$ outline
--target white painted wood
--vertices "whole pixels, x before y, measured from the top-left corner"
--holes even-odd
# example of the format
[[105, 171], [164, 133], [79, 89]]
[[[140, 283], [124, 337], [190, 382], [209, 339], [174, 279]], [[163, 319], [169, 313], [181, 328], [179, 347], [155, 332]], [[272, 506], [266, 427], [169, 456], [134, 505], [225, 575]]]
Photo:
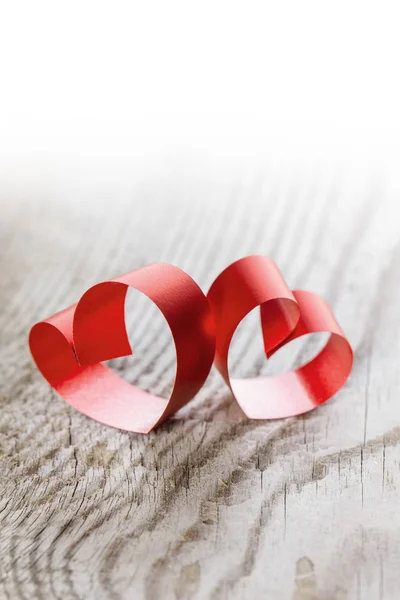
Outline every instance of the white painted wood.
[[[82, 193], [80, 200], [20, 199], [7, 203], [1, 229], [1, 279], [0, 554], [0, 597], [13, 599], [114, 600], [256, 599], [287, 600], [398, 600], [400, 587], [399, 449], [400, 433], [400, 276], [400, 228], [390, 195], [367, 181], [356, 186], [347, 178], [260, 174], [256, 176], [180, 181], [179, 175], [143, 182], [132, 195], [98, 194], [98, 202]], [[274, 422], [247, 421], [214, 371], [199, 395], [168, 423], [146, 437], [107, 428], [75, 412], [52, 391], [35, 368], [26, 346], [31, 324], [76, 301], [91, 284], [156, 260], [170, 261], [187, 270], [206, 291], [216, 275], [232, 260], [254, 252], [273, 256], [293, 288], [309, 288], [326, 296], [355, 349], [355, 368], [345, 388], [325, 406], [303, 417]], [[167, 393], [173, 373], [173, 354], [167, 331], [151, 307], [135, 295], [130, 298], [127, 317], [135, 355], [113, 363], [123, 376], [158, 393]], [[235, 339], [235, 367], [239, 372], [260, 373], [265, 367], [254, 324], [250, 322]], [[303, 346], [281, 356], [272, 367], [282, 370], [303, 359], [310, 347]]]

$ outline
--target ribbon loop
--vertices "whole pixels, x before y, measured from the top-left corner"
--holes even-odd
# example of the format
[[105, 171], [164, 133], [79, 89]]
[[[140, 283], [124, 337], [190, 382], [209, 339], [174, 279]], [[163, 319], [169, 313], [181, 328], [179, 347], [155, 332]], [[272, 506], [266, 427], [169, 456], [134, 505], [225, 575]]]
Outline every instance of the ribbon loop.
[[[261, 256], [249, 256], [232, 264], [220, 274], [212, 285], [207, 296], [217, 324], [215, 364], [247, 417], [258, 419], [273, 419], [298, 415], [313, 409], [326, 401], [340, 389], [347, 379], [352, 368], [353, 356], [351, 348], [327, 303], [319, 295], [304, 291], [290, 292], [274, 262], [269, 258]], [[296, 370], [279, 376], [238, 379], [230, 377], [228, 363], [229, 348], [234, 332], [243, 318], [256, 306], [260, 306], [260, 313], [265, 352], [268, 358], [285, 344], [302, 335], [317, 332], [329, 332], [331, 335], [326, 346], [313, 360]]]
[[[254, 419], [274, 419], [302, 414], [324, 403], [342, 387], [351, 371], [353, 356], [351, 348], [327, 303], [318, 295], [304, 291], [291, 292], [274, 261], [264, 256], [249, 256], [230, 265], [215, 280], [206, 297], [194, 281], [179, 268], [165, 263], [155, 263], [94, 286], [85, 292], [78, 303], [33, 326], [29, 340], [31, 352], [41, 372], [56, 391], [78, 411], [104, 424], [134, 432], [147, 433], [189, 402], [200, 389], [208, 376], [213, 360], [245, 414]], [[132, 354], [125, 323], [125, 300], [129, 286], [145, 295], [158, 307], [169, 325], [176, 351], [176, 373], [172, 392], [168, 400], [138, 389], [116, 375], [102, 361]], [[229, 348], [235, 331], [244, 317], [256, 307], [260, 307], [260, 317], [265, 351], [267, 359], [286, 343], [308, 333], [327, 332], [331, 334], [326, 346], [313, 360], [296, 370], [279, 376], [242, 379], [231, 378], [228, 363]]]
[[[201, 290], [189, 276], [178, 268], [164, 263], [156, 263], [109, 281], [95, 285], [84, 294], [78, 304], [33, 327], [30, 336], [30, 346], [32, 354], [43, 375], [62, 397], [79, 411], [100, 422], [123, 429], [143, 433], [148, 432], [182, 407], [198, 392], [207, 377], [213, 362], [215, 333], [213, 321], [206, 298]], [[128, 287], [134, 288], [148, 296], [162, 312], [171, 330], [176, 352], [176, 374], [173, 389], [169, 400], [152, 395], [129, 384], [104, 365], [100, 361], [132, 354], [126, 330], [124, 312], [125, 298]]]

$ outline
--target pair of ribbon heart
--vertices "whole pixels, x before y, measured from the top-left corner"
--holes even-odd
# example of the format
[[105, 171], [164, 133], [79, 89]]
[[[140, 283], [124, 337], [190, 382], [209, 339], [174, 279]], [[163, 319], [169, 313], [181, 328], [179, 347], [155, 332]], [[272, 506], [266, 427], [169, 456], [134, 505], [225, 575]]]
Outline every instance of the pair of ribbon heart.
[[[305, 291], [291, 292], [273, 260], [263, 256], [248, 256], [230, 265], [215, 280], [206, 296], [190, 276], [177, 267], [163, 263], [155, 263], [94, 286], [84, 293], [78, 303], [33, 326], [29, 339], [30, 349], [38, 367], [51, 386], [78, 411], [107, 425], [140, 433], [148, 433], [190, 401], [203, 385], [214, 362], [245, 414], [252, 419], [276, 419], [305, 413], [325, 402], [341, 388], [350, 374], [353, 360], [352, 350], [329, 306], [319, 295]], [[135, 288], [154, 302], [168, 323], [174, 341], [176, 353], [176, 372], [174, 384], [169, 400], [151, 394], [133, 386], [104, 365], [102, 361], [132, 354], [125, 323], [125, 298], [129, 287]], [[228, 353], [233, 334], [244, 317], [259, 305], [265, 352], [268, 358], [282, 346], [300, 336], [316, 332], [327, 332], [331, 334], [326, 345], [314, 359], [298, 369], [278, 376], [241, 379], [230, 378], [228, 363]]]

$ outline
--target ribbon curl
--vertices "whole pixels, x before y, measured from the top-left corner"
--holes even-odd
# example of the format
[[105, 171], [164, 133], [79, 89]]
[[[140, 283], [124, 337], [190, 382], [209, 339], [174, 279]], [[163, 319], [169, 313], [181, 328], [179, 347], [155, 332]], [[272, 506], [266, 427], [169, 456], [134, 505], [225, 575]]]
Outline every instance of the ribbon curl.
[[[213, 362], [215, 346], [214, 324], [205, 295], [193, 280], [179, 268], [165, 263], [155, 263], [103, 283], [98, 284], [86, 291], [78, 303], [33, 326], [29, 339], [31, 352], [39, 369], [50, 384], [65, 400], [80, 412], [102, 423], [118, 428], [139, 433], [147, 433], [164, 421], [192, 399], [202, 386], [207, 377]], [[124, 312], [125, 298], [129, 286], [146, 295], [160, 310], [168, 323], [174, 341], [176, 353], [176, 374], [173, 388], [169, 401], [132, 386], [100, 362], [132, 354], [126, 330]]]
[[[215, 364], [245, 414], [251, 419], [274, 419], [298, 415], [309, 411], [328, 400], [343, 386], [351, 371], [353, 360], [352, 349], [326, 301], [316, 294], [306, 291], [290, 291], [274, 261], [264, 256], [250, 256], [235, 262], [225, 269], [212, 284], [207, 296], [217, 327]], [[242, 319], [259, 305], [265, 353], [268, 359], [285, 344], [303, 335], [318, 332], [327, 332], [331, 334], [327, 344], [313, 360], [296, 370], [278, 376], [241, 379], [230, 378], [228, 366], [229, 347], [234, 333]]]
[[[39, 369], [50, 384], [64, 399], [80, 412], [102, 423], [137, 433], [148, 433], [191, 400], [206, 380], [214, 359], [217, 367], [242, 409], [249, 418], [272, 419], [302, 414], [325, 402], [343, 386], [351, 370], [354, 355], [327, 302], [317, 295], [303, 290], [291, 293], [274, 261], [264, 256], [249, 256], [232, 264], [219, 275], [212, 285], [206, 297], [191, 277], [175, 266], [164, 263], [155, 263], [94, 286], [84, 293], [78, 303], [33, 326], [29, 338], [31, 352]], [[135, 288], [153, 301], [163, 314], [170, 328], [176, 351], [176, 371], [173, 389], [168, 400], [136, 388], [110, 370], [102, 361], [132, 354], [126, 330], [124, 308], [128, 287]], [[265, 353], [269, 357], [283, 345], [304, 334], [323, 331], [332, 333], [328, 342], [318, 356], [299, 369], [276, 377], [241, 379], [231, 379], [228, 367], [229, 347], [234, 333], [241, 320], [259, 305]]]

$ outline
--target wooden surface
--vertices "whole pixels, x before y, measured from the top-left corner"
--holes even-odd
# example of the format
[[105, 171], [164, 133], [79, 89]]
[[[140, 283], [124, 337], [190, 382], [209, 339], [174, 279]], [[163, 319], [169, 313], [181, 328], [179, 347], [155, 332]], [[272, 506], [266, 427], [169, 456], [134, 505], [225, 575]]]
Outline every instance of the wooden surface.
[[[0, 597], [12, 599], [113, 600], [259, 599], [321, 600], [398, 599], [400, 592], [400, 370], [400, 227], [388, 191], [367, 179], [356, 184], [347, 178], [262, 173], [256, 176], [192, 179], [177, 173], [140, 183], [130, 192], [65, 193], [56, 198], [52, 190], [35, 198], [2, 198], [1, 241], [1, 279], [0, 554]], [[91, 284], [156, 260], [171, 261], [189, 272], [205, 290], [228, 262], [252, 252], [273, 256], [293, 288], [309, 288], [327, 297], [355, 350], [355, 367], [346, 386], [328, 404], [303, 417], [273, 422], [247, 421], [217, 374], [213, 372], [200, 394], [172, 420], [146, 437], [105, 427], [77, 413], [55, 394], [34, 367], [26, 345], [30, 325], [77, 300]], [[174, 373], [173, 348], [158, 313], [137, 295], [128, 301], [127, 318], [135, 355], [112, 364], [125, 378], [158, 393], [167, 393]], [[233, 358], [237, 372], [250, 374], [266, 372], [256, 319], [248, 319], [236, 337]], [[280, 353], [267, 372], [284, 370], [303, 360], [319, 340]]]

